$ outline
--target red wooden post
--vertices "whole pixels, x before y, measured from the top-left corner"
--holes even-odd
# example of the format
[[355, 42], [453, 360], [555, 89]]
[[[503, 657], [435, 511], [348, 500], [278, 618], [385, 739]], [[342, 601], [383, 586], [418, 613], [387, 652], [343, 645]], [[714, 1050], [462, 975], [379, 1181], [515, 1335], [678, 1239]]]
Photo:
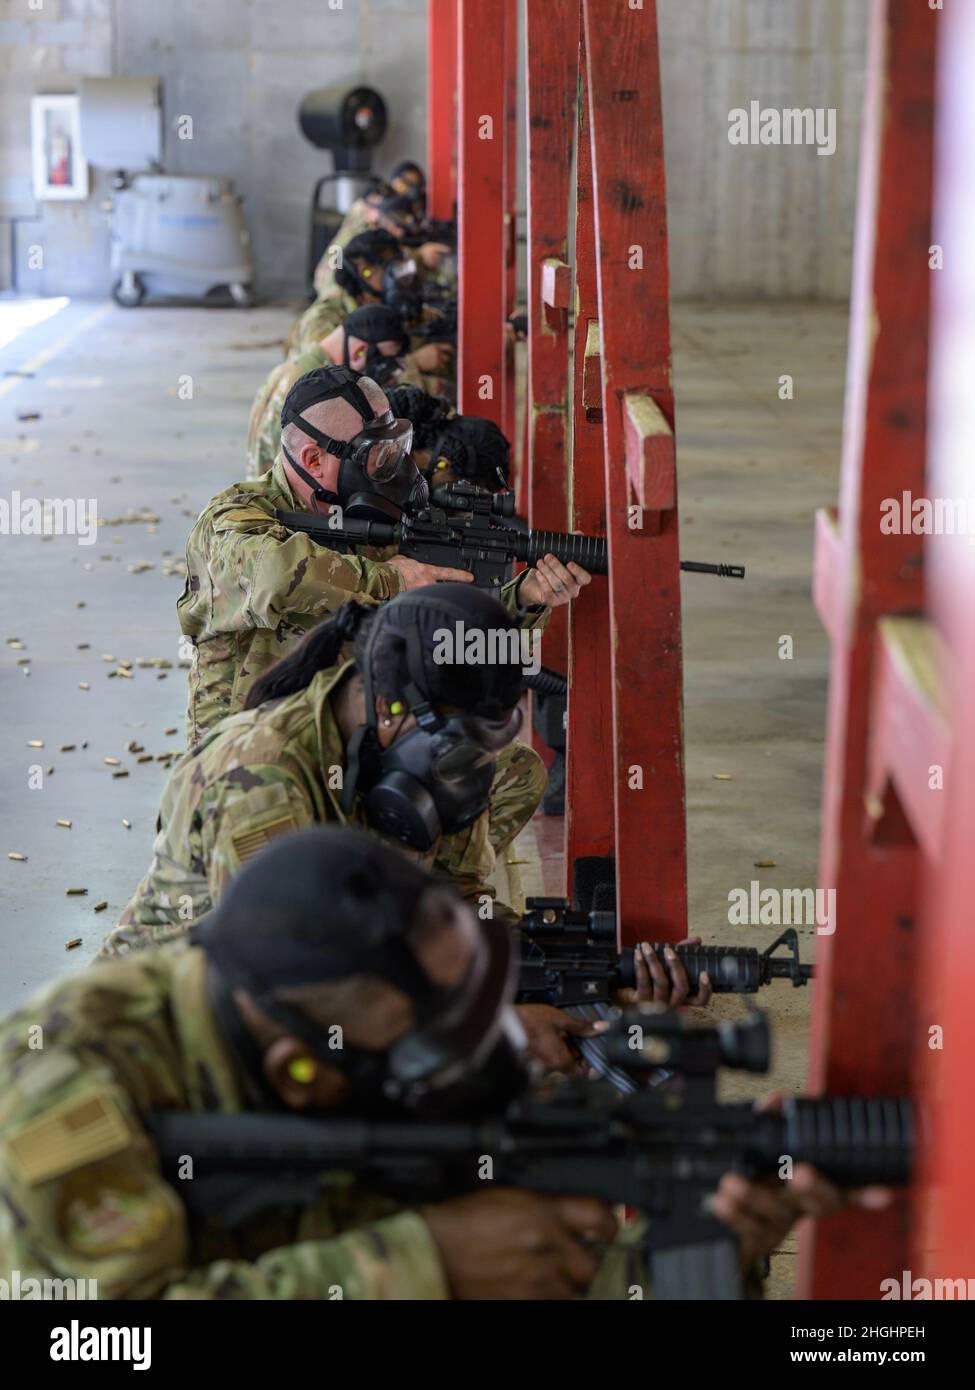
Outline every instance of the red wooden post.
[[[917, 1017], [916, 946], [920, 856], [904, 810], [911, 800], [897, 792], [899, 754], [888, 745], [899, 724], [888, 706], [909, 693], [913, 638], [897, 624], [877, 628], [884, 616], [919, 613], [924, 601], [921, 536], [881, 533], [881, 503], [906, 491], [924, 494], [927, 394], [935, 47], [937, 16], [909, 0], [874, 0], [856, 234], [845, 432], [838, 529], [821, 520], [817, 555], [835, 566], [830, 584], [817, 582], [818, 601], [835, 605], [822, 615], [832, 643], [819, 883], [835, 893], [834, 933], [819, 937], [813, 1012], [811, 1083], [816, 1092], [903, 1094], [909, 1089]], [[902, 1204], [886, 1215], [846, 1213], [805, 1231], [800, 1252], [801, 1297], [877, 1299], [881, 1281], [908, 1267], [907, 1207]], [[883, 719], [870, 707], [874, 681], [888, 708]]]
[[[523, 471], [523, 493], [531, 526], [564, 532], [568, 523], [567, 481], [570, 269], [568, 262], [568, 224], [571, 160], [575, 126], [579, 16], [578, 0], [526, 0], [526, 76], [528, 295], [528, 452]], [[566, 670], [568, 643], [565, 611], [555, 610], [543, 639], [544, 661], [557, 670]]]
[[[519, 35], [518, 30], [519, 0], [505, 0], [504, 13], [505, 115], [504, 189], [503, 194], [504, 260], [504, 320], [508, 319], [515, 311], [517, 275], [517, 128]], [[515, 443], [516, 417], [516, 365], [514, 343], [506, 341], [503, 393], [503, 431], [514, 448]]]
[[975, 932], [972, 928], [973, 877], [972, 828], [975, 823], [975, 730], [971, 694], [975, 684], [975, 553], [970, 530], [975, 513], [972, 460], [975, 455], [975, 400], [971, 386], [975, 341], [975, 93], [971, 78], [975, 61], [975, 11], [970, 5], [950, 6], [935, 21], [939, 29], [939, 93], [935, 237], [944, 249], [944, 269], [934, 275], [931, 399], [930, 495], [962, 502], [968, 517], [967, 535], [937, 537], [929, 542], [930, 588], [937, 625], [950, 651], [948, 705], [953, 731], [952, 759], [940, 797], [948, 799], [938, 879], [928, 885], [920, 997], [926, 1002], [921, 1026], [917, 1030], [922, 1095], [925, 1099], [927, 1149], [922, 1177], [921, 1216], [911, 1267], [915, 1274], [932, 1279], [971, 1279], [975, 1237], [975, 1210], [971, 1198], [971, 1163], [975, 1145], [975, 1114], [971, 1099], [975, 1031], [970, 985], [975, 976]]
[[655, 3], [634, 10], [616, 0], [583, 0], [595, 197], [596, 257], [602, 356], [603, 421], [610, 562], [610, 599], [616, 806], [617, 901], [624, 945], [643, 939], [676, 941], [686, 935], [687, 904], [680, 585], [669, 314], [669, 278], [659, 57]]
[[428, 0], [428, 61], [427, 76], [428, 110], [427, 152], [428, 216], [441, 221], [453, 218], [456, 198], [456, 151], [457, 119], [456, 102], [458, 45], [457, 34], [457, 0]]
[[[572, 604], [569, 613], [569, 692], [566, 764], [566, 865], [585, 855], [606, 856], [613, 853], [614, 763], [608, 584], [596, 578], [579, 601]], [[603, 462], [602, 403], [591, 154], [586, 83], [581, 84], [578, 118], [575, 259], [574, 375], [572, 405], [571, 498], [570, 529], [603, 536], [606, 532], [606, 486]], [[580, 47], [580, 66], [585, 67], [585, 52]]]
[[505, 139], [504, 19], [506, 0], [459, 0], [458, 241], [458, 407], [461, 412], [487, 416], [503, 428], [504, 336], [505, 291], [503, 199]]

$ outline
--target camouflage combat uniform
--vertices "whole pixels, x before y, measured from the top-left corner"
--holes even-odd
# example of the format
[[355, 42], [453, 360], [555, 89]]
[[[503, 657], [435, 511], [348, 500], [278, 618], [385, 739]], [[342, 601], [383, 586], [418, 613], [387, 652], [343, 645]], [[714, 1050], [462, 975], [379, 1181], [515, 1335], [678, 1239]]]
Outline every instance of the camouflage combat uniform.
[[224, 717], [239, 710], [253, 681], [282, 657], [298, 639], [353, 596], [365, 602], [383, 601], [403, 591], [402, 575], [385, 561], [396, 552], [363, 547], [347, 555], [321, 546], [306, 534], [289, 532], [275, 518], [275, 509], [303, 510], [290, 489], [280, 454], [272, 470], [254, 481], [237, 483], [215, 497], [198, 517], [186, 545], [187, 580], [177, 606], [181, 630], [195, 647], [190, 673], [187, 718], [187, 748]]
[[373, 224], [366, 218], [367, 204], [365, 198], [358, 198], [353, 203], [346, 214], [338, 230], [323, 254], [314, 272], [313, 283], [316, 296], [321, 300], [336, 288], [334, 277], [334, 269], [330, 262], [330, 252], [333, 247], [343, 247], [354, 237], [373, 228]]
[[287, 356], [296, 356], [320, 345], [360, 304], [354, 295], [336, 286], [325, 298], [318, 299], [309, 306], [296, 322], [287, 346]]
[[[233, 1232], [187, 1213], [176, 1188], [162, 1177], [157, 1151], [142, 1121], [148, 1111], [171, 1109], [232, 1114], [255, 1109], [247, 1082], [222, 1039], [206, 990], [206, 960], [201, 949], [178, 943], [59, 980], [0, 1024], [0, 1280], [14, 1280], [94, 1280], [96, 1297], [214, 1300], [447, 1299], [449, 1294], [443, 1265], [428, 1226], [420, 1215], [353, 1184], [338, 1187], [305, 1209], [263, 1213]], [[641, 1254], [630, 1235], [628, 1250], [618, 1240], [604, 1261], [589, 1297], [626, 1298], [629, 1286], [642, 1283]]]
[[[396, 550], [360, 547], [345, 555], [321, 546], [305, 534], [288, 532], [275, 518], [275, 509], [304, 510], [290, 489], [281, 454], [270, 471], [257, 479], [232, 486], [213, 499], [196, 521], [186, 548], [187, 580], [177, 605], [180, 628], [196, 649], [188, 680], [187, 747], [192, 749], [202, 734], [227, 715], [240, 711], [250, 685], [312, 628], [352, 597], [368, 603], [384, 601], [403, 591], [402, 575], [387, 562]], [[518, 578], [503, 587], [500, 600], [524, 628], [543, 628], [548, 620], [548, 609], [518, 609]]]
[[[347, 817], [341, 807], [346, 751], [333, 711], [332, 694], [355, 667], [350, 662], [318, 673], [305, 690], [226, 719], [175, 765], [163, 794], [150, 867], [101, 950], [105, 957], [180, 936], [218, 901], [230, 879], [246, 861], [277, 836], [317, 823], [367, 825], [361, 799], [357, 796]], [[495, 897], [488, 882], [498, 852], [507, 846], [531, 817], [545, 788], [545, 770], [536, 754], [524, 745], [514, 743], [499, 756], [489, 807], [468, 829], [441, 838], [432, 850], [433, 867], [447, 875], [465, 898]], [[500, 903], [494, 915], [508, 922], [514, 916]]]
[[234, 1233], [191, 1219], [174, 1188], [160, 1175], [157, 1154], [141, 1120], [149, 1109], [237, 1112], [249, 1108], [245, 1082], [220, 1038], [205, 990], [205, 959], [201, 950], [182, 943], [61, 979], [0, 1025], [0, 1279], [57, 1279], [96, 1280], [99, 1298], [254, 1299], [440, 1299], [448, 1297], [443, 1268], [428, 1227], [420, 1216], [365, 1192], [340, 1192], [298, 1212], [265, 1213]]

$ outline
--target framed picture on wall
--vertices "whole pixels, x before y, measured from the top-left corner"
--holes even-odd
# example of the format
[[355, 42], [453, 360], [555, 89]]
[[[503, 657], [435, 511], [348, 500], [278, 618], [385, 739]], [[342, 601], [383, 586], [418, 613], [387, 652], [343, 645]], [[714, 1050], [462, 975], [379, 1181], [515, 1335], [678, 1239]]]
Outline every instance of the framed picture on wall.
[[86, 199], [89, 191], [89, 175], [81, 144], [79, 96], [71, 94], [33, 96], [31, 110], [33, 188], [35, 199]]

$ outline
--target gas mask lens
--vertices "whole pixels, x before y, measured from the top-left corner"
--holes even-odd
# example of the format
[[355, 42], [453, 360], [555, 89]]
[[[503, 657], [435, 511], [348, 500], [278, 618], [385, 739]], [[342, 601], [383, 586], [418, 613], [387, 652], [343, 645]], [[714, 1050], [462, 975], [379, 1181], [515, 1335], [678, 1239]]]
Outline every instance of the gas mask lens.
[[481, 716], [467, 715], [458, 717], [455, 721], [466, 739], [484, 751], [496, 753], [500, 751], [516, 738], [522, 727], [523, 721], [523, 714], [520, 706], [515, 706], [504, 718], [492, 719]]
[[417, 279], [417, 264], [413, 258], [408, 258], [392, 263], [387, 270], [388, 277], [400, 287], [407, 287]]
[[390, 1068], [404, 1103], [415, 1108], [444, 1114], [483, 1111], [487, 1106], [502, 1108], [523, 1089], [528, 1079], [525, 1035], [510, 1005], [516, 966], [508, 932], [481, 930], [469, 968], [445, 1010], [390, 1049]]
[[365, 373], [378, 384], [384, 387], [393, 385], [397, 383], [405, 365], [405, 361], [402, 355], [387, 356], [375, 349], [370, 348], [365, 363]]
[[364, 430], [359, 437], [363, 445], [368, 447], [365, 470], [369, 478], [376, 482], [389, 482], [403, 471], [403, 463], [411, 452], [413, 439], [413, 426], [409, 421], [394, 418], [388, 411], [383, 417]]
[[522, 727], [522, 712], [520, 707], [516, 707], [506, 719], [492, 720], [474, 716], [451, 718], [442, 731], [434, 735], [431, 753], [431, 767], [434, 777], [441, 782], [460, 782], [486, 768], [493, 767], [497, 754], [516, 737]]

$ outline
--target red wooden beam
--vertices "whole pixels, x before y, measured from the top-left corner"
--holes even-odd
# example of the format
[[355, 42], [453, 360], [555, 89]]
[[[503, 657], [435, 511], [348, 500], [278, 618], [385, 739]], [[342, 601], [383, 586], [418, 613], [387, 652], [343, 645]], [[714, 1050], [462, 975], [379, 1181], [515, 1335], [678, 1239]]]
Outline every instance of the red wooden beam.
[[427, 78], [428, 110], [427, 149], [427, 185], [428, 216], [441, 221], [453, 218], [456, 199], [456, 147], [457, 125], [456, 99], [457, 77], [457, 0], [428, 0], [428, 55]]
[[[526, 0], [526, 79], [528, 294], [528, 452], [523, 476], [529, 523], [534, 527], [562, 531], [568, 526], [567, 468], [569, 349], [568, 290], [568, 226], [571, 161], [576, 122], [579, 15], [578, 0]], [[555, 610], [543, 640], [544, 660], [552, 667], [565, 671], [568, 657], [567, 617], [564, 611]], [[546, 305], [544, 295], [546, 283], [552, 288], [552, 266], [562, 266], [560, 307]]]
[[941, 856], [945, 802], [943, 773], [950, 761], [950, 739], [942, 695], [943, 653], [935, 629], [921, 618], [884, 618], [878, 625], [871, 704], [869, 755], [865, 802], [865, 835], [875, 843], [918, 843], [930, 864]]
[[[686, 934], [687, 902], [685, 800], [683, 750], [681, 616], [676, 488], [660, 488], [660, 479], [673, 478], [674, 406], [671, 373], [666, 201], [656, 4], [634, 9], [615, 0], [583, 0], [594, 183], [599, 321], [602, 336], [603, 422], [610, 563], [610, 595], [618, 911], [625, 945], [640, 939], [676, 941]], [[641, 397], [639, 418], [627, 460], [625, 425], [627, 395]], [[646, 448], [651, 449], [650, 493], [634, 492], [630, 477], [647, 478]], [[670, 434], [658, 432], [660, 417]]]
[[[571, 865], [579, 856], [610, 856], [614, 850], [614, 795], [615, 757], [613, 741], [609, 597], [607, 581], [594, 580], [582, 598], [571, 605], [569, 617], [569, 691], [566, 763], [566, 864]], [[581, 84], [578, 134], [575, 239], [575, 320], [574, 324], [570, 528], [589, 534], [606, 535], [606, 487], [603, 460], [602, 411], [591, 150], [586, 83]], [[585, 65], [585, 53], [580, 51], [580, 65]]]
[[[975, 975], [975, 933], [972, 922], [975, 864], [971, 845], [975, 811], [975, 722], [972, 715], [972, 691], [975, 686], [975, 549], [971, 535], [933, 537], [928, 543], [934, 618], [951, 654], [947, 703], [953, 730], [953, 752], [945, 789], [945, 835], [937, 878], [928, 885], [920, 994], [926, 1005], [916, 1036], [927, 1124], [919, 1224], [910, 1268], [928, 1279], [971, 1279], [975, 1246], [975, 1207], [971, 1199], [971, 1167], [975, 1144], [975, 1108], [971, 1103], [975, 1026], [970, 988]], [[972, 460], [975, 455], [972, 373], [975, 356], [975, 133], [975, 11], [971, 5], [953, 5], [935, 18], [939, 31], [939, 92], [936, 239], [945, 248], [944, 270], [935, 274], [931, 382], [931, 494], [964, 502], [970, 523], [975, 514]]]
[[[516, 207], [517, 200], [518, 76], [518, 0], [505, 0], [504, 20], [505, 138], [503, 209], [504, 253], [504, 315], [505, 321], [515, 312], [517, 280], [517, 234]], [[516, 363], [514, 342], [506, 340], [503, 394], [503, 429], [510, 442], [515, 443], [516, 419]]]
[[505, 344], [505, 250], [503, 210], [506, 106], [504, 37], [506, 0], [459, 0], [458, 207], [458, 410], [487, 417], [503, 428]]
[[[836, 557], [834, 617], [819, 880], [822, 888], [835, 891], [835, 933], [819, 937], [811, 1046], [811, 1081], [814, 1091], [897, 1094], [909, 1089], [918, 997], [916, 977], [919, 856], [914, 840], [886, 843], [864, 833], [871, 689], [880, 617], [921, 612], [923, 604], [921, 537], [881, 533], [882, 502], [907, 490], [923, 495], [926, 435], [935, 49], [936, 13], [909, 0], [874, 0], [857, 217], [846, 416]], [[881, 1281], [908, 1267], [907, 1205], [901, 1204], [888, 1214], [844, 1213], [805, 1232], [800, 1249], [800, 1297], [877, 1299]]]

